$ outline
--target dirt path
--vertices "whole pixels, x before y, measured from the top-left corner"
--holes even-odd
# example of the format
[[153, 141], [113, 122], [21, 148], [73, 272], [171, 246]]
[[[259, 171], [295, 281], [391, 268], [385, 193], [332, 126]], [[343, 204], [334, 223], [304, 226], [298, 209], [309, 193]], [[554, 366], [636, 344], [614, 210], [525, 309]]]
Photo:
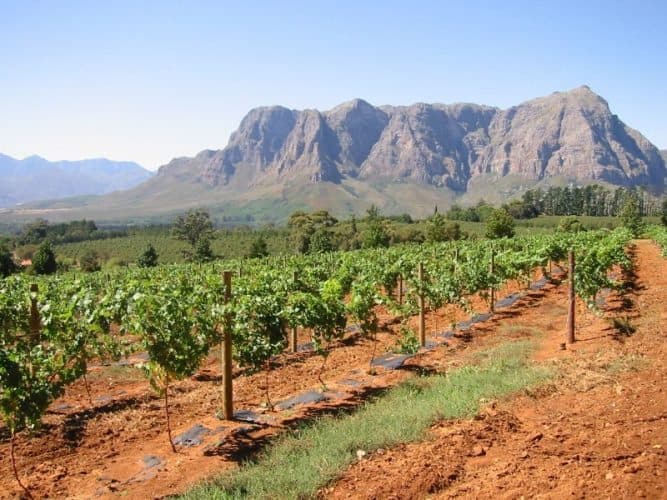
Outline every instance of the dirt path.
[[[623, 336], [604, 319], [587, 314], [581, 309], [577, 344], [567, 351], [558, 351], [564, 329], [551, 330], [536, 355], [536, 362], [555, 365], [563, 375], [550, 387], [536, 394], [523, 395], [509, 401], [493, 403], [477, 418], [471, 421], [443, 422], [435, 426], [427, 441], [375, 453], [354, 464], [335, 485], [320, 492], [326, 498], [554, 498], [667, 498], [667, 315], [667, 262], [651, 242], [639, 241], [636, 249], [637, 267], [636, 288], [623, 297], [611, 296], [607, 316], [621, 318], [621, 326], [633, 325], [637, 331], [629, 337]], [[529, 318], [519, 317], [516, 325], [531, 326]], [[533, 325], [537, 327], [554, 319], [550, 314]]]
[[[218, 420], [216, 413], [220, 406], [220, 387], [218, 363], [215, 357], [193, 378], [174, 385], [170, 400], [174, 437], [189, 431], [194, 433], [176, 455], [172, 453], [166, 437], [163, 404], [151, 391], [139, 370], [131, 366], [100, 367], [89, 374], [93, 404], [89, 403], [83, 382], [68, 388], [66, 395], [51, 406], [44, 419], [44, 430], [30, 439], [22, 432], [17, 447], [18, 467], [36, 497], [78, 498], [127, 496], [142, 498], [176, 493], [217, 472], [236, 466], [284, 428], [332, 409], [357, 405], [378, 389], [393, 385], [423, 369], [441, 370], [445, 367], [463, 363], [469, 353], [523, 334], [510, 327], [515, 317], [527, 315], [541, 315], [564, 300], [563, 290], [548, 284], [544, 289], [529, 292], [513, 306], [502, 309], [488, 321], [481, 322], [468, 331], [449, 336], [440, 345], [407, 361], [401, 370], [377, 369], [376, 375], [369, 374], [369, 361], [374, 348], [380, 355], [396, 343], [398, 325], [391, 325], [379, 332], [377, 346], [357, 334], [350, 334], [331, 351], [324, 376], [328, 400], [296, 405], [270, 413], [264, 405], [265, 372], [234, 379], [235, 408], [253, 411], [252, 422]], [[322, 396], [317, 378], [322, 359], [310, 352], [280, 355], [269, 374], [272, 401], [285, 403], [295, 396]], [[10, 471], [8, 437], [5, 429], [0, 428], [0, 498], [15, 498], [19, 493]], [[427, 332], [446, 331], [452, 322], [466, 319], [471, 314], [453, 306], [427, 315]], [[499, 296], [517, 292], [519, 286], [510, 283]], [[481, 312], [484, 303], [475, 299], [472, 304]]]

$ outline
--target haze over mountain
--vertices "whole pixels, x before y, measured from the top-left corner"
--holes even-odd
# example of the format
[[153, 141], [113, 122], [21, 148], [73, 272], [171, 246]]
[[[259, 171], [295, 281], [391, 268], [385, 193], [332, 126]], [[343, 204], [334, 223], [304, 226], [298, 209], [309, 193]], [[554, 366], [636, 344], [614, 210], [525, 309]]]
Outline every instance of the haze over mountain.
[[662, 153], [637, 131], [624, 124], [610, 109], [608, 103], [585, 85], [566, 92], [556, 92], [504, 110], [476, 104], [416, 104], [408, 106], [373, 106], [359, 98], [324, 112], [313, 110], [296, 111], [279, 106], [255, 108], [248, 113], [223, 150], [205, 150], [193, 158], [177, 158], [159, 169], [157, 175], [134, 189], [93, 200], [78, 209], [94, 210], [108, 217], [153, 217], [205, 204], [216, 213], [231, 216], [250, 214], [264, 220], [282, 220], [294, 209], [326, 208], [338, 214], [362, 211], [373, 202], [388, 212], [408, 212], [414, 215], [428, 215], [436, 204], [445, 207], [454, 201], [473, 202], [482, 197], [497, 203], [536, 185], [604, 183], [620, 186], [644, 186], [658, 192], [664, 189], [667, 171]]
[[113, 191], [131, 188], [150, 178], [153, 174], [134, 162], [121, 162], [104, 159], [89, 159], [78, 161], [58, 161], [52, 162], [38, 156], [30, 156], [20, 161], [0, 153], [0, 208], [37, 200], [54, 199], [83, 195], [99, 195], [109, 193]]

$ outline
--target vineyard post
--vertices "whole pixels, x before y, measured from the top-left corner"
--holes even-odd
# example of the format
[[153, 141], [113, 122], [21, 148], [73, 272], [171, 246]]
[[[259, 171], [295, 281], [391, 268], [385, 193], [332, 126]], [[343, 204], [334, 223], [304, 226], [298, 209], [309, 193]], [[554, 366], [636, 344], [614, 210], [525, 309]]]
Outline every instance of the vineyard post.
[[[289, 345], [291, 353], [296, 353], [298, 349], [297, 340], [297, 325], [292, 325], [290, 333], [290, 338]], [[293, 280], [296, 284], [297, 278], [298, 280], [298, 275], [297, 271], [293, 271]]]
[[30, 285], [31, 299], [30, 315], [29, 324], [31, 336], [31, 341], [35, 344], [40, 341], [40, 335], [41, 323], [40, 316], [38, 308], [37, 300], [37, 296], [39, 289], [37, 284], [34, 283]]
[[575, 307], [576, 303], [575, 294], [575, 255], [573, 250], [570, 250], [568, 254], [569, 268], [569, 288], [568, 293], [569, 297], [567, 325], [567, 341], [570, 345], [575, 342]]
[[[493, 285], [489, 288], [490, 302], [490, 312], [494, 313], [495, 309], [495, 289]], [[492, 277], [495, 271], [494, 267], [495, 261], [494, 263], [495, 257], [495, 251], [493, 247], [491, 247], [491, 252], [489, 268], [489, 272]]]
[[[226, 317], [224, 321], [223, 340], [222, 365], [223, 397], [223, 415], [226, 420], [231, 420], [233, 417], [233, 397], [232, 374], [232, 349], [231, 326], [230, 318]], [[223, 271], [224, 291], [224, 303], [228, 304], [231, 298], [232, 276], [232, 271]]]
[[403, 279], [402, 274], [398, 274], [398, 304], [401, 305], [403, 304]]
[[419, 308], [419, 336], [420, 344], [423, 348], [426, 344], [425, 333], [425, 314], [424, 293], [423, 289], [424, 283], [424, 267], [421, 261], [418, 268], [419, 292], [418, 296]]

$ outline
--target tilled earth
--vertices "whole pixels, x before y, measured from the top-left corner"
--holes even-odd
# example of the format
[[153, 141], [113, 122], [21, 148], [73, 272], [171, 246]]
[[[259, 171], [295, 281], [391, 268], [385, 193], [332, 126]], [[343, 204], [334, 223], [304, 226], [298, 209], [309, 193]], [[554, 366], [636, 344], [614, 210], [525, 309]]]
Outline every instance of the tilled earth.
[[[398, 327], [389, 314], [379, 311], [386, 325], [378, 335], [377, 343], [352, 333], [334, 347], [323, 372], [328, 390], [322, 391], [317, 379], [322, 359], [309, 351], [279, 356], [268, 375], [271, 401], [283, 404], [273, 412], [266, 409], [266, 372], [237, 376], [234, 382], [235, 408], [251, 411], [251, 422], [219, 420], [220, 390], [218, 363], [214, 357], [194, 378], [175, 384], [170, 399], [174, 436], [185, 438], [177, 454], [172, 453], [166, 437], [163, 403], [150, 391], [140, 372], [130, 366], [101, 367], [90, 372], [92, 406], [81, 383], [74, 384], [49, 410], [42, 433], [30, 438], [21, 433], [17, 453], [19, 470], [36, 497], [113, 497], [146, 498], [176, 493], [213, 474], [237, 466], [285, 428], [333, 409], [357, 405], [378, 389], [388, 387], [424, 371], [442, 371], [470, 362], [470, 354], [508, 340], [523, 338], [541, 339], [535, 362], [555, 364], [564, 376], [536, 393], [489, 405], [480, 417], [472, 421], [444, 422], [435, 426], [427, 441], [373, 453], [351, 467], [337, 483], [321, 491], [322, 496], [374, 498], [408, 498], [446, 495], [479, 498], [543, 496], [557, 498], [572, 495], [617, 498], [643, 494], [652, 499], [664, 495], [665, 447], [664, 336], [667, 266], [651, 243], [639, 242], [637, 249], [639, 289], [631, 293], [632, 305], [613, 294], [607, 297], [607, 316], [625, 317], [638, 328], [636, 334], [626, 339], [603, 318], [599, 318], [578, 304], [579, 343], [566, 351], [558, 350], [565, 334], [566, 287], [549, 284], [541, 290], [526, 291], [518, 302], [457, 335], [431, 339], [439, 344], [406, 361], [399, 369], [368, 368], [372, 354], [383, 354], [396, 343]], [[0, 499], [20, 495], [10, 472], [7, 433], [0, 427]], [[444, 332], [471, 314], [454, 306], [427, 315], [427, 332]], [[519, 284], [508, 284], [498, 297], [519, 291]], [[484, 301], [474, 298], [473, 309], [484, 312]], [[307, 342], [307, 332], [300, 332], [300, 342]]]
[[[322, 498], [345, 498], [565, 498], [667, 498], [667, 366], [666, 362], [667, 346], [667, 262], [650, 242], [638, 241], [635, 252], [637, 265], [635, 287], [624, 297], [610, 297], [607, 314], [620, 319], [622, 327], [630, 325], [637, 329], [632, 336], [610, 327], [608, 320], [585, 316], [577, 333], [579, 341], [566, 351], [559, 351], [560, 335], [546, 337], [535, 357], [538, 362], [552, 364], [562, 375], [549, 387], [505, 401], [492, 402], [476, 419], [439, 423], [433, 427], [426, 441], [375, 452], [357, 462], [333, 485], [320, 491]], [[546, 315], [538, 324], [548, 324], [555, 319]]]

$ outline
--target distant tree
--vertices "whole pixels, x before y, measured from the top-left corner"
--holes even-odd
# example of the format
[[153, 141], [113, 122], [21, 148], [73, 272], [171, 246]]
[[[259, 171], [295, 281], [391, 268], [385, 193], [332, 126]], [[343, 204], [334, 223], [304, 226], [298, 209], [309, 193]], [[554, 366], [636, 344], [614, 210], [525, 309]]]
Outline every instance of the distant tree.
[[39, 246], [32, 259], [32, 269], [37, 274], [52, 274], [56, 272], [57, 266], [56, 258], [51, 244], [49, 241], [45, 241]]
[[79, 265], [82, 271], [87, 272], [91, 272], [100, 271], [101, 267], [98, 253], [94, 250], [86, 250], [79, 260]]
[[667, 226], [667, 198], [665, 198], [662, 203], [661, 208], [661, 221], [664, 226]]
[[5, 277], [18, 271], [19, 268], [14, 260], [12, 253], [6, 246], [2, 245], [0, 248], [0, 277]]
[[251, 258], [259, 258], [268, 256], [269, 254], [267, 243], [263, 236], [260, 235], [252, 241], [247, 256]]
[[464, 237], [464, 235], [459, 224], [456, 222], [448, 222], [445, 227], [445, 236], [447, 241], [452, 241], [459, 240]]
[[578, 232], [586, 230], [585, 229], [580, 220], [575, 216], [567, 216], [560, 219], [559, 223], [556, 230], [560, 232], [567, 232], [571, 233]]
[[311, 235], [308, 253], [317, 254], [327, 253], [334, 251], [336, 247], [333, 240], [331, 231], [325, 228], [319, 228]]
[[432, 242], [441, 242], [461, 239], [462, 235], [460, 226], [457, 222], [452, 223], [447, 221], [443, 215], [439, 213], [434, 213], [426, 222], [425, 236], [427, 241]]
[[362, 248], [372, 248], [387, 247], [390, 241], [390, 237], [384, 226], [383, 221], [378, 218], [370, 218], [366, 228], [362, 235]]
[[643, 225], [640, 213], [639, 202], [635, 196], [630, 195], [626, 197], [625, 201], [621, 210], [619, 217], [623, 226], [630, 230], [633, 236], [637, 238], [643, 229]]
[[196, 262], [210, 262], [216, 258], [211, 248], [209, 239], [201, 239], [197, 242], [192, 260]]
[[299, 211], [293, 213], [288, 220], [288, 226], [290, 230], [291, 239], [296, 249], [300, 253], [310, 253], [311, 240], [318, 231], [332, 227], [338, 222], [336, 218], [332, 217], [327, 210], [321, 210], [310, 213]]
[[138, 258], [137, 263], [138, 267], [145, 268], [149, 268], [157, 266], [158, 262], [159, 256], [156, 250], [150, 242], [147, 247]]
[[485, 236], [488, 238], [493, 239], [505, 237], [514, 237], [514, 220], [506, 210], [501, 208], [502, 209], [493, 209], [487, 218]]
[[351, 227], [351, 232], [356, 235], [358, 231], [357, 227], [356, 218], [354, 214], [353, 214], [350, 221]]
[[172, 233], [175, 238], [179, 240], [186, 241], [192, 248], [183, 252], [184, 256], [187, 260], [192, 260], [200, 262], [213, 259], [213, 254], [210, 247], [210, 242], [213, 232], [213, 224], [211, 220], [210, 215], [207, 211], [200, 209], [190, 210], [187, 214], [179, 216], [176, 220], [172, 229]]
[[446, 225], [446, 221], [444, 216], [435, 211], [433, 215], [427, 220], [425, 232], [426, 240], [430, 242], [439, 242], [446, 241], [447, 238], [445, 233]]
[[382, 217], [381, 211], [380, 210], [375, 204], [371, 204], [371, 205], [366, 211], [367, 217], [369, 220], [378, 219]]
[[519, 200], [514, 200], [509, 203], [503, 206], [513, 218], [518, 219], [528, 219], [537, 217], [539, 213], [536, 207], [523, 201]]

